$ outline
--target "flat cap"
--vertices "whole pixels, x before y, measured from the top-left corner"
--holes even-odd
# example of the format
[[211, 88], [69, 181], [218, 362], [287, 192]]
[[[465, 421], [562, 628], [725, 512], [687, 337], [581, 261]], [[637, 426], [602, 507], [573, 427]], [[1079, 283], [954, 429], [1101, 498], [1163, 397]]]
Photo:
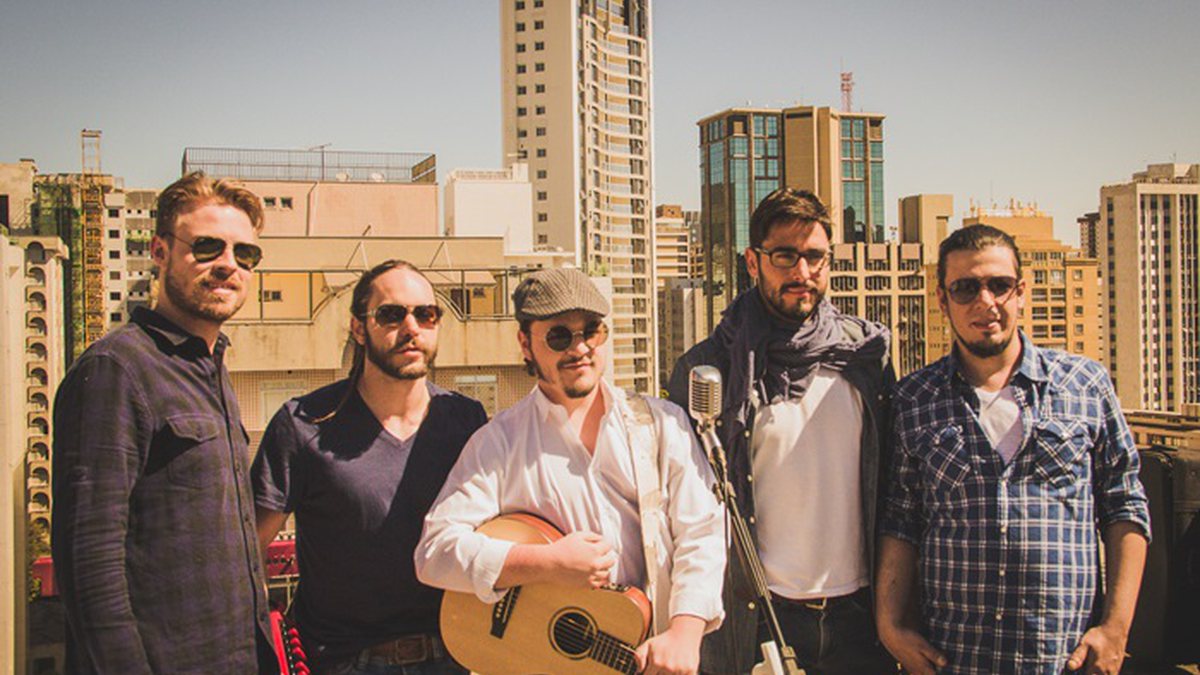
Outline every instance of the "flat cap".
[[609, 304], [593, 283], [582, 271], [572, 268], [552, 268], [538, 271], [525, 278], [511, 294], [517, 321], [546, 319], [569, 311], [580, 310], [591, 312], [606, 317], [610, 310]]

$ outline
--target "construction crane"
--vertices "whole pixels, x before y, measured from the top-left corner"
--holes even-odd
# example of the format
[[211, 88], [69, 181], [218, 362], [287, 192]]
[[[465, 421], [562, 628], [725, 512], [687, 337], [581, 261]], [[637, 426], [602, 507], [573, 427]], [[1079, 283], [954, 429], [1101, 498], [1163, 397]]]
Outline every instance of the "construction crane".
[[104, 301], [105, 267], [103, 256], [103, 234], [104, 182], [102, 178], [100, 149], [101, 131], [85, 129], [81, 131], [81, 161], [80, 198], [82, 217], [82, 306], [83, 332], [81, 350], [102, 337], [106, 328], [106, 321]]

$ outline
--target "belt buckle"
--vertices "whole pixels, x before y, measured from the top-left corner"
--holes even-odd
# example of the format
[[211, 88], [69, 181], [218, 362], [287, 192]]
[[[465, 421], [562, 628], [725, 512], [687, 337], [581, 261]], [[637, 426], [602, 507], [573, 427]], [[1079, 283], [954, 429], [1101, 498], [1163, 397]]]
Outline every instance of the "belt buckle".
[[[430, 637], [423, 635], [397, 640], [394, 644], [395, 652], [393, 664], [402, 666], [422, 663], [430, 660], [433, 656], [433, 651]], [[415, 646], [419, 646], [420, 650], [419, 655], [415, 656], [411, 655], [411, 649]], [[402, 656], [400, 652], [402, 644], [409, 653]]]
[[818, 611], [824, 611], [828, 608], [829, 601], [829, 597], [823, 597], [818, 600], [809, 600], [803, 601], [803, 606], [808, 609]]

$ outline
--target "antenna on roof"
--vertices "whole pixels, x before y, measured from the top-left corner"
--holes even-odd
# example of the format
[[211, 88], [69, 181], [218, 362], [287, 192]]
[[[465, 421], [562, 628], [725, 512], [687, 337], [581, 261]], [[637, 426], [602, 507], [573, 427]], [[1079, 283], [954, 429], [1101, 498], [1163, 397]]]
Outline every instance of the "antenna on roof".
[[853, 72], [849, 71], [842, 71], [840, 75], [841, 82], [842, 102], [842, 110], [845, 112], [852, 112], [852, 98], [854, 85]]

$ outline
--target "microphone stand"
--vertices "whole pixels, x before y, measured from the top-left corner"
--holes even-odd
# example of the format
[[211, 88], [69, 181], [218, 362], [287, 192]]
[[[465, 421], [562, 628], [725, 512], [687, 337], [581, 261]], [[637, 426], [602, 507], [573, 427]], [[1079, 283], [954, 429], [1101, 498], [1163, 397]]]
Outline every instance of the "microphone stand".
[[774, 675], [804, 675], [804, 671], [799, 667], [793, 648], [787, 645], [771, 600], [771, 595], [761, 560], [748, 527], [740, 512], [735, 496], [735, 491], [729, 479], [725, 453], [715, 432], [713, 419], [699, 421], [697, 430], [705, 448], [716, 478], [713, 489], [718, 501], [723, 503], [727, 512], [727, 519], [732, 525], [732, 537], [734, 548], [750, 582], [759, 606], [764, 610], [767, 626], [773, 641], [761, 645], [764, 662], [754, 667], [752, 674], [757, 675], [764, 672]]

